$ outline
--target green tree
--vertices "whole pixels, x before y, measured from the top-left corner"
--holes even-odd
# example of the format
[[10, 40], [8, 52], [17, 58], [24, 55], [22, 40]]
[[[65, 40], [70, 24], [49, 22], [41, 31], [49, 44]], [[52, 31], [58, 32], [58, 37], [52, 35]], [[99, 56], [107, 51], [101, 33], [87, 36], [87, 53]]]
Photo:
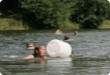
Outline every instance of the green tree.
[[67, 20], [69, 20], [69, 18], [72, 12], [71, 8], [72, 6], [71, 0], [24, 0], [25, 5], [23, 7], [27, 9], [28, 9], [34, 13], [35, 13], [37, 20], [40, 21], [48, 27], [49, 26], [56, 27], [54, 28], [59, 28], [60, 26], [63, 27], [64, 26], [64, 22]]
[[74, 13], [72, 15], [72, 20], [78, 23], [80, 23], [82, 28], [98, 28], [102, 22], [107, 16], [108, 13], [107, 0], [77, 0], [77, 1], [73, 9], [74, 9]]
[[107, 1], [106, 3], [105, 1], [105, 4], [108, 10], [107, 19], [109, 19], [110, 21], [110, 2], [108, 2], [108, 0]]
[[0, 4], [0, 9], [2, 12], [11, 13], [18, 11], [18, 9], [19, 9], [21, 5], [20, 0], [2, 0]]

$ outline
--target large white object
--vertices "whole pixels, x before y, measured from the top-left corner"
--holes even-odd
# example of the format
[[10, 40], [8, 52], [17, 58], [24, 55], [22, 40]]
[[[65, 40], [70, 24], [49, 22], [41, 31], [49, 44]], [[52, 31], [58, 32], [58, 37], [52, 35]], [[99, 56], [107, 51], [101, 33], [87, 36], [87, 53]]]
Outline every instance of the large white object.
[[108, 0], [109, 1], [110, 3], [110, 0]]
[[106, 75], [110, 75], [110, 73], [108, 74]]
[[0, 0], [1, 3], [2, 0]]
[[47, 54], [51, 57], [69, 57], [70, 56], [72, 52], [72, 48], [70, 44], [67, 43], [60, 40], [54, 39], [55, 40], [51, 40], [47, 45]]
[[2, 75], [2, 73], [0, 73], [0, 75]]

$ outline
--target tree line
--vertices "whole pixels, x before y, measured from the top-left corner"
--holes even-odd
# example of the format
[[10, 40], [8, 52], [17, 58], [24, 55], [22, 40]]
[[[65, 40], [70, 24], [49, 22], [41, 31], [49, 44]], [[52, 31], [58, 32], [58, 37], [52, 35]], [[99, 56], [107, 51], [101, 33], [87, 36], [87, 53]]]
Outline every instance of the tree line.
[[93, 29], [98, 28], [104, 20], [108, 19], [109, 21], [110, 19], [110, 2], [109, 4], [108, 0], [3, 0], [0, 4], [0, 14], [1, 18], [6, 17], [6, 18], [10, 18], [10, 17], [18, 20], [21, 19], [25, 23], [31, 27], [36, 28], [44, 28], [44, 29], [48, 28], [52, 29], [53, 28], [66, 28], [67, 24], [66, 22], [74, 22], [79, 24], [80, 26], [80, 28]]

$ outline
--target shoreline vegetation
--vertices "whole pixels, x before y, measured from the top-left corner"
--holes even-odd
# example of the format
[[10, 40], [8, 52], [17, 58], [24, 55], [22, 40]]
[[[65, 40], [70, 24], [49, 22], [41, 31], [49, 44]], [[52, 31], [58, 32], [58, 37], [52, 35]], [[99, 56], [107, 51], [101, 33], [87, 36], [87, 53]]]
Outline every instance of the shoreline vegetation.
[[110, 2], [109, 4], [107, 0], [88, 0], [90, 1], [84, 0], [48, 0], [4, 0], [0, 2], [0, 30], [39, 30], [55, 30], [59, 29], [66, 32], [66, 31], [81, 30], [98, 29], [110, 29]]
[[[35, 29], [33, 27], [32, 29], [31, 27], [30, 27], [26, 24], [22, 22], [24, 21], [20, 20], [16, 20], [12, 18], [11, 19], [9, 18], [2, 18], [4, 19], [0, 19], [0, 30], [34, 30]], [[61, 30], [69, 31], [74, 30], [78, 30], [82, 29], [78, 26], [81, 26], [76, 23], [70, 23], [68, 22], [66, 26], [68, 26], [66, 28], [64, 27], [65, 28], [61, 27]], [[99, 28], [97, 29], [110, 29], [110, 20], [104, 20], [101, 24]], [[49, 30], [47, 29], [41, 29], [42, 30]], [[36, 29], [35, 30], [36, 30], [40, 30], [38, 29]], [[52, 30], [54, 30], [53, 28]]]

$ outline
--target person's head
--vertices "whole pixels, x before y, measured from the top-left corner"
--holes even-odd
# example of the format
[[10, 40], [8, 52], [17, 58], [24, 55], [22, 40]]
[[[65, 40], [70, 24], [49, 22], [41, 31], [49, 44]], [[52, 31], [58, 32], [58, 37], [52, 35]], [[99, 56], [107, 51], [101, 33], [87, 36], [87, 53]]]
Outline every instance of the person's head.
[[69, 36], [65, 35], [64, 38], [64, 40], [68, 40], [69, 38]]
[[56, 32], [63, 32], [59, 29], [57, 29]]
[[26, 47], [27, 45], [26, 49], [35, 49], [35, 45], [32, 43], [27, 43]]
[[74, 35], [79, 35], [78, 31], [74, 31]]
[[46, 49], [44, 45], [40, 45], [39, 48], [38, 52], [40, 56], [40, 57], [44, 58], [45, 56], [45, 51]]
[[45, 46], [44, 45], [40, 45], [39, 48], [39, 49], [44, 50], [45, 50]]
[[39, 45], [41, 46], [35, 47], [34, 52], [34, 56], [44, 58], [45, 56], [45, 46], [43, 45]]
[[34, 57], [38, 57], [39, 55], [39, 47], [35, 47], [34, 50], [34, 54], [33, 52], [34, 56]]
[[59, 30], [55, 30], [57, 31], [53, 34], [62, 34], [62, 31], [58, 29]]

